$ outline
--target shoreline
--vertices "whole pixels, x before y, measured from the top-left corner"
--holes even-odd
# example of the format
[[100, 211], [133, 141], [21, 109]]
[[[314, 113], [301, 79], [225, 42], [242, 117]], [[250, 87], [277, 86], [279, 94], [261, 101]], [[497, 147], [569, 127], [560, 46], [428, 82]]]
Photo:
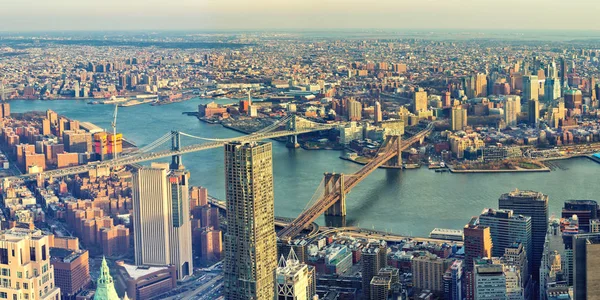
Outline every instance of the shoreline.
[[542, 168], [538, 169], [515, 169], [493, 170], [478, 169], [468, 170], [457, 170], [452, 166], [448, 166], [448, 170], [452, 173], [459, 173], [457, 174], [464, 173], [510, 173], [531, 172], [551, 172], [551, 169], [547, 167]]

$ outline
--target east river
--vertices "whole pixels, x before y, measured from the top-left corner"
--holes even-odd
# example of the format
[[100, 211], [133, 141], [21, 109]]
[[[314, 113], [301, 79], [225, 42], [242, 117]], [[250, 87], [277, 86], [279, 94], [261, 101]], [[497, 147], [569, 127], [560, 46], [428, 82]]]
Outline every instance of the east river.
[[[427, 236], [434, 227], [461, 229], [473, 215], [478, 215], [486, 207], [497, 208], [497, 200], [500, 195], [516, 188], [540, 191], [549, 195], [550, 203], [550, 212], [558, 215], [565, 199], [585, 199], [600, 200], [600, 165], [584, 158], [554, 162], [559, 167], [551, 172], [537, 173], [467, 174], [436, 173], [424, 167], [416, 170], [376, 170], [347, 195], [347, 221], [349, 225], [385, 230], [400, 234], [419, 236]], [[284, 143], [272, 141], [275, 197], [275, 215], [285, 217], [294, 217], [302, 211], [313, 195], [325, 172], [352, 173], [359, 169], [359, 165], [339, 159], [341, 153], [337, 151], [312, 151], [286, 148]], [[183, 115], [184, 111], [196, 111], [198, 104], [213, 101], [206, 99], [194, 99], [184, 102], [160, 106], [141, 105], [119, 108], [117, 127], [127, 139], [142, 147], [171, 130], [177, 130], [197, 136], [216, 138], [236, 137], [241, 134], [217, 125], [202, 123], [194, 117]], [[114, 105], [88, 105], [85, 100], [36, 101], [11, 101], [11, 112], [42, 111], [51, 109], [69, 118], [91, 122], [109, 131]], [[213, 196], [224, 199], [223, 149], [212, 149], [183, 156], [183, 163], [191, 172], [191, 184], [206, 186]], [[182, 143], [187, 144], [197, 141], [184, 139]], [[220, 100], [225, 103], [231, 100]]]

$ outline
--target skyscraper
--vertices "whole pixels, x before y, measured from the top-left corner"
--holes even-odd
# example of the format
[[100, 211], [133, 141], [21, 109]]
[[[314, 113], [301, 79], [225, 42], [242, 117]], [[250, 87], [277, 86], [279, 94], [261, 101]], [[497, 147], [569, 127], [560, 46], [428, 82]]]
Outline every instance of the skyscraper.
[[382, 114], [382, 110], [381, 105], [379, 101], [377, 101], [376, 103], [375, 101], [374, 118], [374, 119], [376, 123], [380, 123], [383, 119]]
[[314, 267], [300, 262], [292, 248], [289, 253], [287, 259], [282, 255], [279, 261], [276, 273], [277, 295], [277, 299], [286, 300], [312, 300], [316, 292], [316, 276]]
[[456, 107], [452, 107], [451, 114], [451, 128], [453, 131], [462, 130], [467, 126], [467, 110], [465, 109], [460, 106], [454, 106]]
[[51, 265], [49, 252], [53, 236], [39, 230], [34, 230], [15, 228], [0, 232], [0, 268], [2, 271], [2, 285], [0, 285], [0, 298], [5, 299], [25, 299], [23, 295], [27, 295], [29, 299], [52, 300], [60, 298], [61, 291], [55, 284], [54, 266]]
[[362, 249], [361, 253], [362, 267], [362, 286], [363, 292], [365, 299], [370, 299], [371, 295], [371, 290], [370, 292], [372, 278], [377, 275], [380, 269], [387, 266], [387, 247], [384, 241], [381, 243], [370, 243]]
[[225, 172], [227, 216], [228, 228], [224, 238], [225, 244], [224, 274], [225, 286], [225, 297], [229, 300], [256, 299], [273, 299], [275, 291], [275, 280], [277, 264], [277, 248], [274, 224], [274, 202], [272, 160], [272, 148], [270, 143], [243, 143], [233, 142], [225, 145]]
[[479, 225], [478, 221], [478, 217], [472, 217], [468, 224], [464, 228], [464, 238], [465, 260], [464, 270], [466, 277], [465, 285], [466, 287], [464, 291], [466, 299], [475, 299], [475, 280], [473, 271], [474, 269], [474, 261], [479, 258], [491, 258], [492, 248], [492, 241], [489, 227]]
[[536, 282], [539, 277], [539, 271], [544, 248], [545, 239], [548, 228], [548, 196], [539, 192], [531, 191], [523, 191], [517, 190], [501, 195], [499, 199], [499, 209], [511, 210], [516, 214], [520, 214], [531, 217], [532, 239], [532, 245], [531, 249], [533, 252], [531, 255], [533, 261], [530, 265], [532, 266], [531, 272]]
[[103, 256], [100, 274], [97, 281], [97, 287], [94, 296], [94, 300], [118, 300], [120, 299], [118, 295], [114, 286], [114, 282], [109, 269], [106, 261]]
[[523, 97], [527, 100], [539, 100], [539, 93], [538, 89], [539, 85], [538, 78], [536, 75], [526, 75], [528, 76], [523, 76]]
[[477, 259], [474, 267], [475, 299], [480, 299], [503, 300], [507, 299], [506, 278], [503, 265], [490, 259]]
[[592, 234], [578, 234], [573, 236], [573, 264], [574, 280], [573, 284], [574, 292], [573, 300], [595, 299], [599, 299], [600, 295], [600, 273], [598, 270], [600, 267], [600, 234], [594, 233]]
[[487, 95], [487, 88], [488, 84], [486, 75], [481, 73], [478, 73], [475, 77], [475, 96], [478, 97], [486, 97]]
[[564, 98], [565, 108], [570, 109], [577, 109], [582, 110], [583, 98], [581, 91], [576, 89], [566, 89], [564, 93]]
[[175, 265], [177, 269], [177, 278], [182, 279], [186, 276], [191, 275], [193, 271], [191, 245], [191, 224], [189, 210], [189, 172], [181, 166], [171, 166], [177, 169], [169, 169], [168, 164], [159, 164], [153, 163], [151, 167], [137, 167], [133, 174], [133, 201], [134, 221], [135, 261], [137, 265], [161, 266], [170, 265]]
[[532, 232], [531, 217], [520, 215], [514, 215], [512, 210], [497, 210], [486, 208], [479, 217], [479, 224], [483, 226], [489, 227], [493, 245], [492, 252], [492, 256], [496, 257], [500, 257], [505, 254], [505, 250], [516, 242], [520, 242], [527, 252], [527, 259], [531, 262], [532, 258], [531, 256], [532, 252], [531, 248], [532, 244]]
[[[517, 124], [517, 117], [519, 113], [520, 107], [520, 99], [516, 99], [516, 97], [507, 97], [505, 98], [504, 109], [504, 114], [505, 122], [507, 126], [516, 126]], [[519, 101], [519, 103], [516, 102]]]
[[569, 218], [573, 216], [573, 215], [577, 215], [579, 222], [578, 224], [580, 232], [590, 232], [590, 220], [597, 219], [598, 217], [598, 211], [599, 207], [597, 202], [593, 200], [566, 200], [563, 207], [561, 215], [562, 218]]
[[535, 99], [533, 99], [528, 101], [528, 119], [530, 126], [536, 128], [538, 124], [539, 120], [539, 101]]
[[353, 99], [349, 99], [347, 103], [348, 109], [348, 119], [351, 121], [360, 121], [362, 118], [362, 103]]
[[418, 89], [420, 90], [415, 91], [413, 97], [412, 105], [413, 113], [416, 114], [421, 111], [425, 111], [428, 109], [427, 98], [427, 92], [422, 89]]

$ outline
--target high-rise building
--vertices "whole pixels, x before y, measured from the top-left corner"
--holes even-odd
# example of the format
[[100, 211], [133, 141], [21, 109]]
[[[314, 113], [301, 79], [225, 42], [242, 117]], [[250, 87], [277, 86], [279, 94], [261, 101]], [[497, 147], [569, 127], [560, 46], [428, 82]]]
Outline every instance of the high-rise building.
[[466, 277], [465, 280], [465, 288], [464, 293], [467, 300], [475, 299], [474, 281], [475, 282], [473, 270], [474, 261], [479, 258], [491, 258], [492, 248], [492, 241], [489, 227], [479, 225], [478, 217], [473, 217], [464, 228], [464, 238], [465, 260], [464, 269]]
[[381, 105], [379, 101], [377, 101], [376, 103], [375, 101], [374, 118], [375, 122], [378, 123], [382, 122], [383, 121], [382, 110]]
[[487, 87], [488, 85], [487, 78], [486, 74], [480, 73], [478, 73], [475, 77], [475, 96], [478, 97], [486, 97], [487, 95]]
[[463, 298], [462, 288], [463, 284], [462, 280], [463, 278], [463, 260], [455, 260], [452, 264], [446, 271], [444, 275], [444, 299], [453, 300], [462, 300]]
[[600, 267], [600, 234], [595, 233], [591, 234], [578, 234], [573, 236], [573, 270], [574, 274], [573, 291], [574, 289], [573, 298], [575, 300], [594, 299], [599, 299], [600, 295], [600, 273], [598, 270]]
[[529, 125], [535, 128], [537, 128], [537, 127], [539, 120], [539, 101], [537, 100], [533, 99], [528, 101], [528, 117]]
[[444, 291], [444, 283], [443, 278], [446, 271], [451, 265], [453, 260], [441, 258], [433, 254], [427, 254], [413, 258], [412, 263], [413, 284], [413, 288], [419, 291], [424, 290], [429, 290], [439, 295], [442, 295]]
[[60, 298], [60, 290], [55, 284], [54, 267], [50, 262], [50, 249], [52, 236], [39, 230], [33, 230], [17, 228], [14, 228], [0, 232], [0, 268], [2, 271], [2, 285], [0, 285], [0, 298], [7, 299], [55, 300]]
[[514, 215], [512, 210], [497, 210], [486, 208], [479, 217], [479, 224], [483, 226], [489, 227], [493, 245], [492, 250], [492, 256], [496, 257], [500, 257], [505, 254], [505, 250], [518, 241], [523, 246], [527, 253], [527, 257], [530, 262], [532, 261], [532, 253], [531, 249], [532, 243], [532, 232], [531, 217], [520, 215]]
[[538, 77], [534, 75], [526, 75], [528, 76], [523, 76], [523, 96], [527, 101], [530, 100], [539, 100], [539, 93], [538, 89], [539, 85]]
[[363, 294], [366, 299], [369, 299], [371, 294], [370, 287], [371, 289], [371, 281], [373, 277], [377, 275], [380, 269], [387, 266], [387, 246], [384, 241], [377, 243], [370, 243], [362, 249], [361, 253], [362, 283]]
[[177, 278], [181, 279], [192, 274], [193, 270], [191, 246], [191, 224], [189, 211], [188, 182], [190, 173], [181, 166], [170, 169], [167, 164], [154, 164], [150, 167], [137, 167], [133, 174], [133, 201], [134, 221], [135, 261], [137, 265], [160, 266], [175, 265], [177, 269]]
[[532, 239], [532, 245], [531, 249], [533, 252], [531, 255], [533, 261], [530, 265], [532, 266], [531, 272], [534, 279], [539, 278], [539, 272], [548, 225], [548, 196], [539, 192], [531, 191], [523, 191], [517, 190], [501, 195], [499, 199], [499, 209], [512, 210], [515, 214], [519, 214], [531, 217]]
[[226, 187], [227, 223], [228, 229], [224, 239], [225, 243], [224, 275], [225, 285], [225, 297], [229, 300], [254, 299], [273, 299], [275, 291], [275, 281], [277, 262], [277, 247], [274, 223], [274, 202], [272, 160], [272, 147], [270, 143], [244, 143], [232, 142], [225, 145], [225, 179]]
[[504, 269], [502, 264], [497, 263], [490, 259], [477, 259], [474, 267], [475, 299], [503, 300], [507, 300], [506, 278], [504, 274]]
[[316, 294], [316, 276], [314, 267], [305, 264], [299, 261], [292, 248], [289, 253], [287, 259], [282, 255], [280, 259], [276, 272], [276, 278], [277, 292], [276, 299], [285, 300], [312, 300]]
[[88, 251], [86, 250], [72, 250], [60, 248], [50, 248], [51, 263], [54, 268], [54, 273], [55, 285], [60, 288], [62, 296], [69, 299], [73, 297], [87, 286], [91, 281], [89, 270]]
[[583, 101], [583, 97], [581, 91], [577, 89], [568, 89], [564, 91], [564, 98], [565, 108], [570, 109], [577, 109], [581, 111], [582, 109]]
[[505, 98], [504, 109], [504, 119], [507, 126], [516, 126], [518, 121], [517, 117], [520, 112], [520, 100], [515, 97], [507, 97]]
[[598, 219], [598, 213], [599, 207], [597, 202], [593, 200], [566, 200], [563, 207], [561, 215], [562, 218], [569, 218], [576, 214], [579, 221], [578, 224], [580, 232], [591, 232], [590, 227], [590, 220]]
[[389, 299], [389, 294], [391, 287], [391, 278], [387, 276], [381, 276], [377, 275], [372, 278], [370, 284], [370, 295], [368, 299], [373, 300], [385, 300]]
[[348, 111], [348, 119], [351, 121], [360, 121], [362, 118], [362, 103], [353, 99], [349, 99], [347, 103]]
[[453, 131], [462, 130], [467, 126], [467, 110], [465, 109], [460, 106], [454, 106], [456, 107], [452, 107], [451, 114], [451, 128]]
[[103, 257], [100, 273], [99, 277], [98, 277], [96, 290], [94, 296], [94, 300], [118, 300], [120, 299], [118, 295], [114, 286], [114, 282], [112, 277], [110, 274], [110, 270], [108, 266], [105, 258]]
[[544, 98], [546, 102], [549, 102], [557, 99], [560, 98], [561, 92], [560, 80], [557, 78], [546, 78], [544, 85]]
[[412, 107], [412, 112], [415, 114], [419, 114], [417, 113], [421, 111], [425, 111], [428, 109], [427, 98], [427, 92], [422, 89], [418, 89], [420, 90], [415, 91], [413, 96]]

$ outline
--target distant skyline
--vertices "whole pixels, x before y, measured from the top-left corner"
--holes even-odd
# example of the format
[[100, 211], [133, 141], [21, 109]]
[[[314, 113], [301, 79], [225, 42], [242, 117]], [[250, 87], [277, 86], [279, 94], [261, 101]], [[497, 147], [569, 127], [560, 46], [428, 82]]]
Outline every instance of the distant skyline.
[[524, 30], [599, 30], [593, 25], [596, 17], [597, 0], [506, 0], [502, 1], [480, 0], [378, 0], [374, 1], [360, 0], [283, 0], [279, 1], [257, 0], [106, 0], [99, 1], [84, 0], [3, 0], [0, 16], [2, 23], [1, 31], [49, 31], [72, 30], [192, 30], [309, 29], [354, 29], [358, 28], [381, 29], [456, 29], [479, 30], [493, 29]]

